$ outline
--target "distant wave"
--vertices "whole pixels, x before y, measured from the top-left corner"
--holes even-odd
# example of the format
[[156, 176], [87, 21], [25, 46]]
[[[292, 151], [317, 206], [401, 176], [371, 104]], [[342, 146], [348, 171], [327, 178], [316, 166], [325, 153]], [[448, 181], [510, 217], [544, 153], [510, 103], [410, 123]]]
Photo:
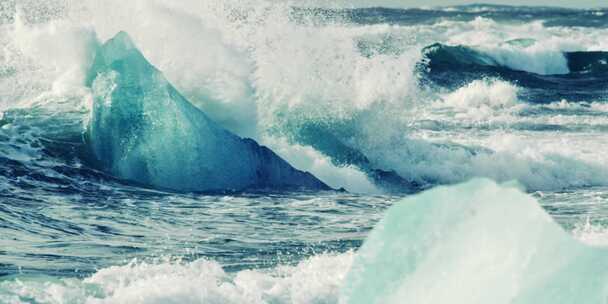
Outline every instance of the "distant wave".
[[433, 24], [444, 20], [451, 20], [467, 22], [479, 17], [508, 22], [512, 21], [519, 22], [527, 22], [542, 19], [545, 26], [554, 27], [560, 26], [569, 27], [579, 27], [602, 28], [608, 27], [608, 9], [604, 8], [592, 9], [579, 9], [552, 7], [513, 6], [484, 4], [472, 4], [470, 5], [463, 5], [439, 7], [417, 8], [394, 8], [378, 7], [347, 9], [298, 9], [294, 11], [294, 16], [306, 16], [313, 12], [323, 20], [328, 20], [327, 16], [339, 16], [351, 22], [362, 24], [376, 24], [385, 23], [403, 25]]
[[[526, 100], [534, 102], [550, 102], [565, 99], [572, 101], [580, 101], [593, 100], [606, 96], [606, 90], [608, 86], [608, 52], [596, 51], [561, 52], [551, 56], [544, 54], [537, 55], [527, 54], [523, 51], [497, 52], [484, 51], [473, 47], [460, 45], [453, 46], [437, 43], [426, 47], [422, 50], [424, 58], [419, 64], [419, 69], [424, 75], [425, 79], [435, 84], [452, 88], [456, 88], [475, 80], [485, 77], [495, 77], [516, 83], [520, 86], [528, 89], [522, 95]], [[530, 43], [527, 41], [521, 40], [510, 43]]]

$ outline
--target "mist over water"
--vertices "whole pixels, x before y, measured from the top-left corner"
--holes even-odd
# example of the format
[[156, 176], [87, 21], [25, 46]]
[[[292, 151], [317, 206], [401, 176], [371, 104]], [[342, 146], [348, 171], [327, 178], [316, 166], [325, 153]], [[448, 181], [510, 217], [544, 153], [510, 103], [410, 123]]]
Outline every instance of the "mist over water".
[[[0, 303], [77, 303], [335, 303], [359, 247], [389, 206], [408, 195], [443, 185], [459, 184], [474, 178], [487, 178], [500, 183], [516, 181], [563, 227], [581, 241], [604, 245], [608, 180], [608, 48], [608, 11], [601, 9], [580, 10], [479, 5], [417, 9], [321, 9], [296, 3], [269, 1], [6, 1], [0, 3], [0, 245]], [[97, 94], [86, 82], [101, 46], [120, 32], [126, 32], [141, 55], [185, 98], [220, 127], [266, 146], [297, 169], [308, 172], [333, 189], [344, 188], [347, 192], [323, 191], [283, 192], [266, 189], [241, 193], [181, 193], [133, 179], [126, 180], [97, 166], [87, 138]], [[183, 154], [162, 140], [159, 145], [172, 157], [151, 156], [160, 164]], [[175, 126], [190, 127], [186, 121], [177, 120]]]

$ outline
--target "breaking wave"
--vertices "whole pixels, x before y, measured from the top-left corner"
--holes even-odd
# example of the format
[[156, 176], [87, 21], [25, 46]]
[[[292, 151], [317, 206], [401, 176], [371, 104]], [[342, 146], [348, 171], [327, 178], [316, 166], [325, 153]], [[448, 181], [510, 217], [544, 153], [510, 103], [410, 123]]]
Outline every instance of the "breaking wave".
[[[426, 131], [484, 124], [489, 128], [578, 130], [589, 127], [604, 128], [605, 114], [590, 110], [591, 124], [574, 126], [566, 120], [537, 125], [527, 120], [538, 104], [601, 104], [605, 99], [605, 78], [603, 45], [592, 38], [605, 34], [603, 28], [582, 28], [573, 33], [534, 22], [522, 25], [503, 25], [485, 17], [417, 25], [363, 24], [348, 17], [297, 9], [288, 4], [216, 3], [113, 2], [101, 4], [94, 1], [52, 1], [36, 4], [20, 3], [1, 26], [2, 66], [0, 77], [2, 87], [12, 88], [0, 96], [3, 172], [13, 172], [26, 165], [41, 170], [32, 179], [68, 171], [87, 176], [91, 157], [82, 152], [82, 137], [94, 99], [83, 81], [91, 66], [97, 46], [120, 31], [127, 31], [144, 56], [159, 69], [181, 94], [224, 129], [264, 144], [301, 170], [308, 171], [333, 187], [358, 192], [413, 192], [438, 184], [459, 182], [479, 175], [502, 181], [516, 178], [531, 190], [608, 184], [605, 163], [594, 156], [548, 146], [519, 150], [518, 143], [527, 140], [496, 134], [493, 142], [460, 142], [455, 138], [425, 139]], [[572, 34], [560, 42], [545, 37]], [[458, 43], [476, 36], [471, 47]], [[138, 10], [136, 17], [124, 15]]]

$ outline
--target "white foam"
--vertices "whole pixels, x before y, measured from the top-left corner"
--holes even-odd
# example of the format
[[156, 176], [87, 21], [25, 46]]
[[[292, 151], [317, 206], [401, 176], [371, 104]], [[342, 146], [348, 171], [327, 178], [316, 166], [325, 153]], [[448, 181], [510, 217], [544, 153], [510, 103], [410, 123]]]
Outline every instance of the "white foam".
[[263, 144], [269, 146], [273, 151], [286, 160], [294, 167], [303, 170], [314, 172], [315, 176], [325, 182], [326, 184], [335, 189], [343, 188], [354, 193], [380, 194], [382, 191], [373, 184], [366, 175], [356, 168], [349, 166], [340, 167], [333, 164], [330, 159], [310, 147], [296, 144], [290, 144], [280, 138], [272, 137], [265, 137]]
[[32, 299], [37, 302], [52, 303], [147, 303], [178, 303], [182, 304], [199, 303], [337, 303], [340, 286], [352, 262], [354, 255], [353, 251], [341, 254], [325, 254], [317, 255], [305, 260], [294, 266], [281, 266], [266, 270], [245, 270], [234, 273], [226, 273], [218, 263], [203, 259], [187, 263], [172, 261], [153, 263], [146, 263], [134, 261], [124, 266], [114, 266], [102, 269], [83, 281], [70, 279], [43, 282], [35, 281], [6, 281], [0, 284], [0, 300], [12, 303], [22, 303], [22, 299]]
[[0, 111], [12, 108], [39, 106], [47, 102], [51, 102], [50, 109], [70, 97], [76, 103], [71, 106], [76, 107], [82, 106], [83, 96], [87, 94], [83, 88], [85, 74], [93, 58], [97, 41], [95, 33], [92, 28], [63, 20], [52, 20], [46, 23], [36, 24], [27, 23], [22, 20], [18, 11], [14, 24], [6, 25], [0, 25], [0, 30], [3, 34], [0, 40], [0, 45], [4, 51], [0, 58], [6, 68], [13, 72], [4, 77], [0, 77], [0, 85], [3, 89], [0, 93]]
[[508, 44], [503, 44], [495, 46], [486, 46], [479, 48], [489, 55], [501, 65], [516, 70], [532, 72], [543, 75], [558, 74], [569, 74], [568, 63], [566, 57], [562, 54], [566, 50], [578, 49], [572, 45], [565, 45], [563, 40], [552, 37], [548, 39], [544, 39], [542, 43], [537, 42], [525, 47]]
[[493, 116], [498, 112], [507, 112], [512, 110], [516, 105], [520, 104], [517, 95], [520, 88], [508, 82], [492, 79], [485, 79], [483, 80], [476, 80], [460, 88], [455, 91], [445, 95], [442, 99], [443, 102], [435, 106], [448, 107], [457, 112], [455, 118], [465, 118], [479, 120]]
[[[563, 56], [563, 52], [602, 49], [597, 44], [602, 41], [592, 40], [595, 35], [605, 34], [604, 30], [595, 30], [556, 28], [545, 28], [540, 21], [515, 25], [501, 24], [486, 18], [478, 17], [467, 24], [449, 21], [443, 23], [447, 27], [451, 27], [447, 34], [449, 44], [458, 44], [472, 46], [488, 54], [501, 65], [517, 70], [526, 71], [544, 75], [551, 74], [565, 74], [569, 72], [566, 58]], [[517, 39], [527, 39], [535, 42], [525, 46], [505, 42], [516, 40]]]
[[591, 224], [589, 216], [585, 223], [580, 224], [576, 225], [572, 233], [575, 238], [586, 244], [594, 246], [608, 246], [608, 228], [604, 226]]

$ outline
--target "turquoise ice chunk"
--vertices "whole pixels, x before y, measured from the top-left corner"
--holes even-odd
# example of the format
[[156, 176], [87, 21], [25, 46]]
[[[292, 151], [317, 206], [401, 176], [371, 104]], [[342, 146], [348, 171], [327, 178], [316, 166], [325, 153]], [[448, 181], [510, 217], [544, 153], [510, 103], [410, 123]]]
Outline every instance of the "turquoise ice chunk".
[[253, 139], [243, 139], [229, 132], [208, 118], [204, 113], [189, 102], [167, 81], [162, 73], [147, 61], [125, 32], [121, 32], [100, 47], [86, 81], [92, 91], [93, 105], [85, 137], [94, 157], [94, 163], [103, 170], [119, 178], [157, 187], [183, 191], [210, 191], [260, 189], [330, 189], [325, 184], [310, 174], [295, 169], [269, 149], [259, 145]]
[[591, 247], [579, 242], [561, 228], [540, 206], [533, 198], [512, 185], [499, 185], [491, 181], [479, 179], [455, 186], [439, 187], [394, 204], [368, 237], [358, 252], [341, 292], [341, 303], [414, 303], [419, 304], [434, 303], [552, 304], [565, 303], [605, 303], [608, 298], [608, 249]]

